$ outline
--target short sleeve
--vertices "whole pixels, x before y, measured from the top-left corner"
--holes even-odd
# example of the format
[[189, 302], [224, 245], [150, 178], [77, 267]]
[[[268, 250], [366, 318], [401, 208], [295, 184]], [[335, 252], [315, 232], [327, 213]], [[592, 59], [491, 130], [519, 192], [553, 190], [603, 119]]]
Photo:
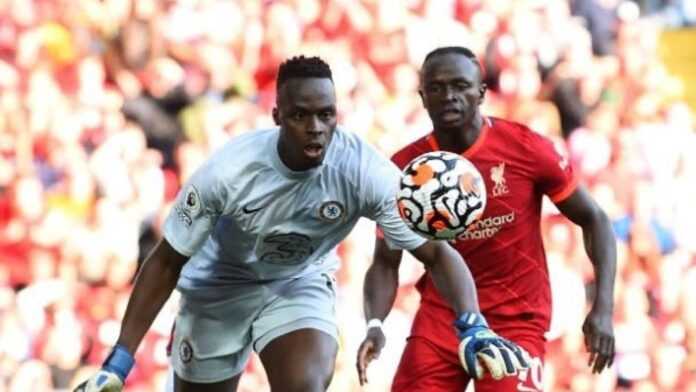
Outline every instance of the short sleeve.
[[378, 235], [383, 236], [390, 248], [412, 250], [424, 244], [427, 240], [419, 236], [409, 228], [399, 215], [396, 203], [396, 195], [400, 176], [400, 172], [394, 164], [382, 156], [372, 159], [365, 172], [363, 194], [365, 207], [364, 216], [375, 221], [378, 228]]
[[529, 131], [533, 133], [531, 137], [531, 147], [536, 161], [538, 177], [536, 183], [537, 188], [544, 194], [545, 194], [555, 203], [561, 202], [567, 198], [573, 193], [577, 186], [577, 178], [564, 150], [563, 146], [554, 143], [543, 136]]
[[219, 180], [209, 165], [204, 165], [196, 171], [182, 188], [178, 194], [173, 207], [165, 220], [163, 227], [164, 237], [176, 251], [186, 256], [192, 256], [202, 245], [209, 236], [222, 212], [224, 192]]

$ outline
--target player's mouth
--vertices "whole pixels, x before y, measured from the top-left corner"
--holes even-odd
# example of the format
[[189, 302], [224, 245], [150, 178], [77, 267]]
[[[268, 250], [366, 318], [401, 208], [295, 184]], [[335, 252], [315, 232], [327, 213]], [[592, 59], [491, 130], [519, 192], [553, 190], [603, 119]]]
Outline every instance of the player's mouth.
[[317, 160], [321, 158], [323, 154], [324, 150], [324, 146], [322, 144], [318, 143], [310, 143], [306, 145], [304, 149], [304, 153], [306, 157], [313, 160]]
[[452, 108], [451, 108], [443, 110], [440, 114], [440, 117], [443, 122], [447, 123], [456, 122], [460, 121], [462, 117], [462, 113], [460, 110]]

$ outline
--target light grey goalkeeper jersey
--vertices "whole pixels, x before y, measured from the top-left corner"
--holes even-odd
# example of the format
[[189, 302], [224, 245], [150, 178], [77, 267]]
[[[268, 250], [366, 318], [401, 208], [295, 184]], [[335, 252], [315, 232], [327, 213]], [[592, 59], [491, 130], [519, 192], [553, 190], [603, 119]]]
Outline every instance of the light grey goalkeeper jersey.
[[278, 128], [251, 132], [235, 138], [220, 149], [192, 175], [179, 194], [172, 210], [164, 223], [164, 236], [177, 252], [191, 257], [182, 272], [177, 286], [181, 292], [192, 297], [219, 296], [226, 286], [297, 277], [336, 270], [339, 264], [334, 249], [349, 233], [360, 217], [372, 218], [382, 229], [388, 244], [393, 248], [414, 249], [426, 241], [412, 232], [399, 217], [395, 202], [400, 170], [356, 134], [337, 129], [329, 146], [323, 164], [308, 171], [293, 172], [283, 164], [277, 153]]

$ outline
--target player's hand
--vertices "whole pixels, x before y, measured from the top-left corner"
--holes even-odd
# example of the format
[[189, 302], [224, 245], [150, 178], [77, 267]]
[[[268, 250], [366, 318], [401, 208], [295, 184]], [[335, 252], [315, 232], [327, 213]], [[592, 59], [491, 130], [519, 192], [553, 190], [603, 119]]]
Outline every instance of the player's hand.
[[371, 361], [378, 358], [386, 342], [386, 338], [381, 328], [379, 327], [372, 327], [367, 330], [367, 334], [359, 348], [357, 358], [357, 364], [356, 364], [359, 377], [360, 385], [364, 385], [367, 381], [366, 371], [368, 366]]
[[72, 392], [122, 392], [124, 382], [133, 366], [135, 361], [132, 355], [124, 346], [117, 344], [112, 350], [99, 371], [87, 380], [76, 387]]
[[76, 387], [72, 392], [121, 392], [123, 388], [123, 382], [117, 375], [108, 371], [102, 369], [85, 381]]
[[504, 377], [514, 375], [529, 368], [530, 360], [527, 352], [514, 343], [495, 334], [488, 326], [483, 316], [477, 313], [468, 312], [461, 315], [459, 319], [454, 322], [460, 339], [459, 352], [459, 358], [466, 372], [475, 379], [482, 378], [486, 369], [494, 379], [498, 380]]
[[593, 373], [600, 373], [605, 367], [608, 368], [612, 365], [615, 353], [615, 347], [613, 327], [612, 312], [599, 311], [594, 306], [585, 320], [582, 328], [584, 335], [585, 345], [590, 354], [588, 365], [592, 368]]

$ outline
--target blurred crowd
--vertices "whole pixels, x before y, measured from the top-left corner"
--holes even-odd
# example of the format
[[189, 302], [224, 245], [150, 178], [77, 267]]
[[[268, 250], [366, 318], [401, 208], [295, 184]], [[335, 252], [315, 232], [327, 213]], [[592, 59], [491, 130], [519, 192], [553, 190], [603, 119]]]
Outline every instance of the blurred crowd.
[[[590, 374], [580, 327], [593, 295], [592, 268], [584, 251], [581, 233], [549, 204], [544, 207], [543, 229], [554, 296], [554, 314], [544, 375], [547, 391], [696, 391], [696, 158], [693, 112], [682, 102], [683, 85], [668, 73], [656, 54], [662, 18], [643, 17], [637, 3], [614, 0], [445, 0], [378, 1], [374, 0], [100, 0], [0, 0], [0, 392], [68, 390], [98, 367], [116, 338], [135, 271], [160, 235], [160, 225], [182, 183], [212, 151], [230, 137], [255, 128], [272, 126], [275, 69], [284, 58], [301, 53], [322, 56], [333, 68], [342, 124], [389, 154], [432, 129], [417, 94], [418, 70], [425, 54], [438, 45], [465, 45], [479, 54], [490, 89], [483, 110], [487, 114], [519, 121], [556, 141], [610, 217], [619, 240], [615, 319], [617, 357], [613, 368], [599, 376]], [[331, 391], [359, 391], [354, 365], [357, 346], [363, 338], [362, 277], [370, 261], [374, 229], [362, 221], [340, 248], [344, 262], [338, 276], [341, 347]], [[402, 262], [401, 286], [396, 306], [386, 322], [388, 347], [369, 372], [368, 391], [387, 391], [419, 299], [413, 285], [423, 270], [414, 259]], [[156, 320], [137, 354], [137, 365], [127, 382], [127, 391], [162, 391], [168, 377], [167, 343], [177, 304], [176, 293]], [[242, 380], [239, 391], [267, 391], [265, 375], [256, 356]], [[689, 25], [689, 12], [680, 12], [681, 25]]]

